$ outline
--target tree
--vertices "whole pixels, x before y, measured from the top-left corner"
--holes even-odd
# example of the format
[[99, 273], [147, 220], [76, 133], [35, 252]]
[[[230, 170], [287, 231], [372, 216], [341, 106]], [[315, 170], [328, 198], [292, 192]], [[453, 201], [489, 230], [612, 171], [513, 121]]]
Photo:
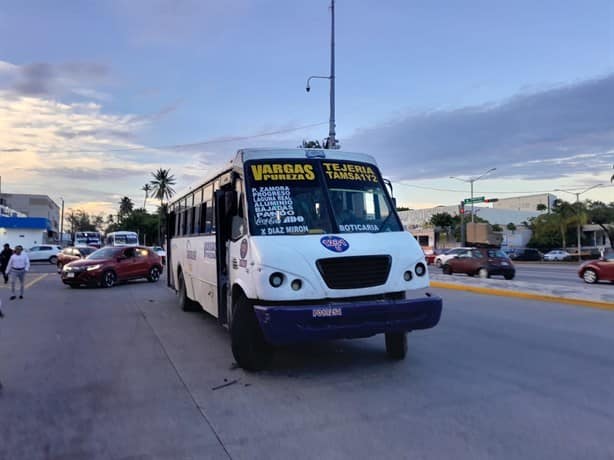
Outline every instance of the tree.
[[614, 202], [607, 205], [605, 203], [598, 201], [588, 202], [588, 218], [592, 223], [600, 226], [609, 238], [611, 247], [614, 248]]
[[154, 178], [151, 182], [153, 196], [160, 201], [160, 206], [158, 209], [159, 222], [158, 231], [158, 239], [160, 243], [162, 239], [162, 234], [161, 230], [162, 226], [162, 211], [166, 212], [166, 209], [164, 201], [168, 201], [176, 193], [172, 186], [175, 185], [175, 180], [174, 176], [170, 174], [170, 169], [165, 169], [159, 168], [155, 173], [151, 173]]
[[174, 176], [170, 174], [170, 169], [164, 169], [160, 168], [155, 172], [151, 173], [154, 178], [150, 183], [152, 190], [152, 196], [159, 200], [162, 205], [166, 199], [167, 202], [176, 193], [172, 186], [175, 185], [175, 180]]
[[147, 183], [140, 189], [145, 192], [145, 195], [143, 208], [146, 209], [146, 203], [149, 196], [149, 192], [151, 192], [152, 188], [151, 184], [149, 183]]
[[566, 238], [569, 225], [576, 219], [574, 219], [576, 211], [571, 204], [563, 200], [557, 199], [553, 205], [553, 213], [556, 218], [561, 236], [562, 246], [563, 250], [566, 248], [567, 238]]
[[517, 229], [516, 225], [512, 222], [511, 222], [507, 224], [506, 227], [509, 231], [513, 232]]
[[445, 228], [452, 227], [454, 223], [453, 218], [448, 212], [444, 212], [442, 213], [437, 213], [432, 215], [429, 221], [432, 226], [436, 227]]
[[493, 232], [502, 232], [503, 230], [503, 228], [498, 224], [493, 224], [491, 227]]
[[546, 211], [548, 209], [546, 205], [542, 203], [539, 203], [536, 208], [537, 211]]
[[122, 220], [131, 213], [134, 207], [134, 205], [132, 201], [129, 197], [125, 196], [120, 200], [119, 205], [119, 212], [118, 212], [120, 220]]

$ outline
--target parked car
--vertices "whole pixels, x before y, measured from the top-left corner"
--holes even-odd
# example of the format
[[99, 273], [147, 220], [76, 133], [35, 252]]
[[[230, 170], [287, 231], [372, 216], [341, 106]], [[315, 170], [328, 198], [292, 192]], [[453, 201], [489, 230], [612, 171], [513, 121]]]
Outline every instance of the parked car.
[[58, 259], [58, 255], [62, 248], [60, 246], [52, 245], [42, 245], [29, 248], [26, 252], [28, 257], [30, 261], [48, 261], [52, 264], [56, 264]]
[[515, 261], [541, 261], [543, 257], [542, 253], [536, 249], [528, 248], [514, 248], [512, 249], [507, 249], [505, 252], [508, 254], [509, 258]]
[[63, 249], [57, 256], [57, 266], [60, 273], [63, 267], [63, 266], [70, 262], [81, 259], [83, 259], [98, 249], [96, 247], [88, 246], [70, 246]]
[[599, 259], [583, 263], [578, 271], [578, 275], [588, 284], [593, 284], [599, 281], [607, 281], [614, 282], [614, 250], [610, 250], [605, 252], [603, 256]]
[[162, 246], [153, 246], [149, 248], [151, 249], [151, 250], [161, 257], [162, 263], [165, 264], [166, 262], [166, 252]]
[[437, 267], [441, 267], [449, 260], [457, 256], [465, 253], [473, 247], [459, 247], [457, 248], [453, 248], [435, 257], [435, 264]]
[[133, 246], [129, 247], [106, 247], [96, 250], [84, 259], [71, 262], [63, 267], [61, 275], [63, 283], [75, 288], [81, 285], [98, 285], [102, 287], [110, 288], [118, 282], [141, 278], [145, 278], [152, 282], [158, 281], [163, 270], [161, 259], [157, 254], [148, 248], [140, 246]]
[[503, 251], [498, 249], [476, 248], [472, 248], [448, 260], [442, 267], [444, 274], [464, 273], [470, 276], [478, 275], [482, 278], [488, 278], [494, 275], [501, 275], [507, 280], [513, 279], [515, 275], [515, 268], [512, 262]]
[[570, 260], [572, 259], [572, 255], [568, 252], [564, 250], [552, 250], [545, 254], [544, 255], [544, 261], [557, 261]]

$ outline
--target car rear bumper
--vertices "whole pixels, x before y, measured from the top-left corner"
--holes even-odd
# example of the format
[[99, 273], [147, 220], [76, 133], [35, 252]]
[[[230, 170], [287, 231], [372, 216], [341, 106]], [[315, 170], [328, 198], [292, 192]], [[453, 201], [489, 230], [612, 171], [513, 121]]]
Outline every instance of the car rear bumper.
[[435, 296], [428, 296], [424, 298], [380, 301], [364, 301], [338, 304], [324, 302], [306, 306], [264, 306], [255, 304], [254, 308], [266, 340], [272, 344], [277, 345], [331, 339], [368, 337], [379, 333], [398, 332], [432, 328], [439, 322], [442, 309], [442, 298]]

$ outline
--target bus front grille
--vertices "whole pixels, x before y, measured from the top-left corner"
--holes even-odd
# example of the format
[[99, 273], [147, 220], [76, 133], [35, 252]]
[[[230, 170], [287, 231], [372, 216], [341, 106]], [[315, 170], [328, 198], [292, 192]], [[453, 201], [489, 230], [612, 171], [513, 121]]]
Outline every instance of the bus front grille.
[[323, 279], [328, 287], [332, 289], [353, 289], [371, 287], [381, 285], [385, 283], [389, 274], [391, 262], [391, 257], [387, 255], [341, 257], [321, 259], [316, 261], [317, 267]]

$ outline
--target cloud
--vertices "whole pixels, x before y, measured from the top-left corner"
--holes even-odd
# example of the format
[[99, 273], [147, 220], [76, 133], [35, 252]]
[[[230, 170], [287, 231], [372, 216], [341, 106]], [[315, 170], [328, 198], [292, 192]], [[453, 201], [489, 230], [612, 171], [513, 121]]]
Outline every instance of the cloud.
[[71, 95], [88, 99], [105, 100], [111, 96], [101, 91], [96, 90], [91, 87], [107, 83], [111, 71], [105, 64], [93, 62], [70, 62], [55, 64], [44, 62], [31, 63], [19, 66], [0, 60], [0, 88], [9, 91], [16, 96], [37, 96], [41, 97]]
[[384, 170], [393, 172], [395, 179], [422, 179], [447, 177], [451, 175], [472, 175], [497, 166], [497, 177], [536, 179], [598, 173], [608, 164], [614, 161], [614, 98], [614, 74], [604, 77], [532, 93], [521, 94], [497, 104], [409, 114], [397, 119], [358, 131], [342, 144], [345, 149], [370, 152], [375, 155]]

